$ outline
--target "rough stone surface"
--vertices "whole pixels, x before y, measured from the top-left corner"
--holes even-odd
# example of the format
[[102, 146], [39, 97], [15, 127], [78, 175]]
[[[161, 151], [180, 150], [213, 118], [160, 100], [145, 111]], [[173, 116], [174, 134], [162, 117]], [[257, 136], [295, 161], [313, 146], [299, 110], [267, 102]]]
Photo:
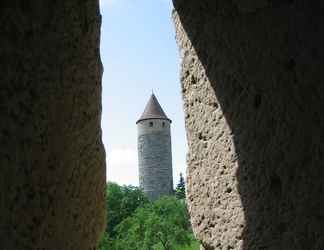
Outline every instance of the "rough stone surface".
[[0, 229], [1, 249], [8, 250], [65, 250], [84, 250], [95, 249], [97, 240], [105, 224], [104, 192], [105, 188], [105, 160], [101, 137], [100, 121], [101, 113], [101, 80], [102, 68], [99, 55], [100, 16], [98, 2], [94, 0], [44, 1], [0, 1], [0, 66], [1, 72], [0, 95], [0, 112], [1, 116], [0, 129]]
[[238, 249], [250, 250], [257, 249], [281, 249], [285, 250], [324, 249], [324, 195], [324, 171], [323, 160], [324, 126], [323, 117], [324, 101], [323, 76], [324, 54], [323, 50], [324, 34], [322, 27], [324, 20], [322, 1], [274, 1], [208, 0], [204, 1], [190, 0], [173, 0], [175, 9], [173, 15], [182, 62], [181, 77], [189, 147], [188, 162], [188, 180], [187, 197], [194, 230], [206, 250], [217, 249], [221, 250]]
[[169, 120], [163, 119], [146, 119], [148, 120], [143, 120], [137, 123], [138, 133], [138, 151], [139, 173], [139, 183], [141, 187], [150, 200], [154, 200], [159, 198], [164, 195], [168, 195], [172, 194], [173, 190], [172, 160], [171, 137], [170, 126], [171, 124]]

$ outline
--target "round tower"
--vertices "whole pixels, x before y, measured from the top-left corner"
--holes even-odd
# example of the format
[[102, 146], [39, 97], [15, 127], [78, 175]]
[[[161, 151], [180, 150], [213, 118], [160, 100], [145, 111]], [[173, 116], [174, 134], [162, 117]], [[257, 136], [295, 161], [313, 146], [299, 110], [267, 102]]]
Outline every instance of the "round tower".
[[139, 176], [139, 183], [140, 187], [149, 198], [150, 200], [154, 200], [164, 195], [169, 195], [173, 193], [172, 159], [170, 126], [172, 121], [167, 117], [154, 94], [152, 94], [140, 119], [136, 122], [138, 131], [138, 154]]

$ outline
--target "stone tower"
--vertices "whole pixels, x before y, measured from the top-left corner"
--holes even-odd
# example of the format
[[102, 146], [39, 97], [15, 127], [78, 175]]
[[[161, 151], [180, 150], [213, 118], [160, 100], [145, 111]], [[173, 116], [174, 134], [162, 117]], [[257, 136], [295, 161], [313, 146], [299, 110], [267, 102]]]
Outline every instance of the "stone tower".
[[164, 195], [168, 195], [172, 194], [173, 190], [172, 163], [171, 140], [170, 126], [172, 121], [167, 117], [154, 94], [152, 94], [140, 119], [136, 122], [138, 130], [138, 150], [139, 172], [139, 183], [141, 187], [150, 200], [154, 200]]

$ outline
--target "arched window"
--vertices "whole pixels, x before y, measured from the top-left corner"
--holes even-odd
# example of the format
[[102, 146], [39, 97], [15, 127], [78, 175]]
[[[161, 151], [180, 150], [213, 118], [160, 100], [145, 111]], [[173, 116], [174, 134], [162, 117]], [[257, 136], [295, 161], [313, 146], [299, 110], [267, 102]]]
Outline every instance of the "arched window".
[[153, 127], [153, 122], [150, 122], [149, 125], [151, 127]]
[[165, 127], [165, 122], [162, 122], [162, 127]]

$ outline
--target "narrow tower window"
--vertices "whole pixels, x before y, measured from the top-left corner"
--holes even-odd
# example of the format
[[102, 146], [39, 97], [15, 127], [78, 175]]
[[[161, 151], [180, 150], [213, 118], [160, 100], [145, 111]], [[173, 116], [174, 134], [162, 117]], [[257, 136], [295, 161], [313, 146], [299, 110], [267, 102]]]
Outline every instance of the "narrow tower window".
[[153, 122], [150, 122], [149, 125], [151, 127], [153, 127]]
[[165, 127], [165, 122], [162, 122], [162, 127]]

